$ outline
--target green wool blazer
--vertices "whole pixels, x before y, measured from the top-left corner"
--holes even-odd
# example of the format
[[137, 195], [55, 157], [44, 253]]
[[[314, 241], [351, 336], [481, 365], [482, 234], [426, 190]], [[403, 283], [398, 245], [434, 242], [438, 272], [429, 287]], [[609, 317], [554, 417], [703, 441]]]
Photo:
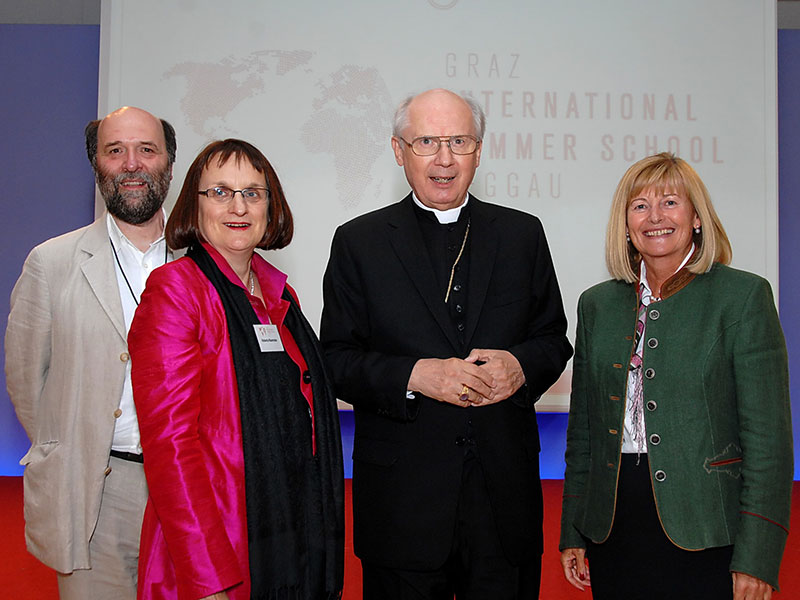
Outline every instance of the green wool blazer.
[[[651, 480], [660, 521], [669, 539], [679, 547], [691, 550], [731, 545], [735, 546], [730, 569], [755, 576], [777, 588], [778, 572], [788, 532], [793, 471], [793, 459], [787, 358], [785, 343], [769, 283], [760, 276], [715, 264], [709, 272], [694, 276], [684, 269], [664, 284], [664, 299], [648, 306], [643, 353], [645, 420]], [[636, 285], [614, 280], [596, 285], [583, 293], [579, 301], [575, 357], [568, 431], [560, 548], [585, 547], [584, 537], [601, 544], [609, 535], [613, 524], [622, 443], [628, 369], [631, 357], [638, 304]]]

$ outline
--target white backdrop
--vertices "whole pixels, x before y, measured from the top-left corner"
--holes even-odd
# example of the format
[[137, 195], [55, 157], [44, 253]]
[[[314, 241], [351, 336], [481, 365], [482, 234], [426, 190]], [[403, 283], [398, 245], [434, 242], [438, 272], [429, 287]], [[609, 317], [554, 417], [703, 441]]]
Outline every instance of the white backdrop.
[[[583, 288], [608, 278], [603, 257], [604, 234], [611, 197], [621, 175], [632, 162], [656, 151], [671, 150], [689, 161], [705, 181], [734, 247], [734, 266], [767, 276], [777, 293], [776, 6], [773, 0], [488, 0], [316, 1], [220, 0], [103, 0], [102, 11], [99, 115], [123, 105], [137, 105], [173, 123], [178, 135], [178, 155], [168, 208], [174, 203], [188, 165], [207, 141], [236, 136], [258, 145], [277, 169], [296, 219], [296, 235], [290, 247], [267, 258], [287, 273], [315, 327], [322, 309], [321, 282], [335, 226], [362, 213], [400, 199], [409, 189], [389, 150], [390, 121], [395, 106], [408, 94], [439, 86], [472, 95], [483, 104], [489, 120], [481, 164], [471, 190], [480, 199], [512, 206], [540, 216], [547, 232], [573, 337], [577, 299]], [[568, 405], [569, 370], [538, 408], [564, 410]]]

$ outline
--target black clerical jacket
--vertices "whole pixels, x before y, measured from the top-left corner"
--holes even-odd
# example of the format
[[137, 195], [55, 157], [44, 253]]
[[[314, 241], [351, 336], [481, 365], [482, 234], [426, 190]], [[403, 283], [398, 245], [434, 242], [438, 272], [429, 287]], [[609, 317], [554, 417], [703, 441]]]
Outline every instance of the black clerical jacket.
[[[442, 565], [451, 547], [462, 468], [467, 446], [479, 456], [487, 484], [494, 520], [506, 555], [514, 564], [542, 551], [542, 502], [538, 463], [539, 441], [534, 402], [557, 380], [573, 350], [565, 336], [567, 323], [547, 242], [539, 219], [526, 213], [470, 198], [469, 266], [463, 351], [444, 299], [445, 291], [433, 271], [410, 194], [402, 201], [352, 220], [336, 230], [325, 276], [321, 337], [339, 397], [354, 406], [356, 425], [353, 458], [354, 536], [356, 554], [362, 559], [391, 568], [431, 570]], [[417, 359], [463, 357], [473, 348], [508, 350], [520, 361], [527, 383], [509, 399], [486, 407], [461, 408], [416, 394], [410, 399], [406, 392], [411, 371]]]

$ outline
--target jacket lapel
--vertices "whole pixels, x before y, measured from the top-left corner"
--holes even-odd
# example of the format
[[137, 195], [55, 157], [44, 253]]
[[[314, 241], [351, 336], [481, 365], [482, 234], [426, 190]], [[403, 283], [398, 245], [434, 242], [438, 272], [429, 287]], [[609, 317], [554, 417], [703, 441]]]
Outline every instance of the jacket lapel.
[[115, 328], [124, 341], [127, 337], [113, 257], [111, 251], [105, 215], [99, 218], [88, 228], [79, 245], [79, 251], [83, 253], [83, 260], [81, 264], [81, 269], [92, 291]]
[[474, 196], [470, 196], [469, 206], [470, 213], [469, 268], [467, 291], [467, 314], [465, 336], [467, 348], [471, 349], [470, 342], [475, 331], [488, 292], [489, 286], [495, 263], [498, 246], [498, 234], [494, 224], [495, 216], [488, 208], [486, 204], [478, 200]]
[[432, 315], [455, 351], [458, 347], [458, 341], [454, 334], [444, 300], [445, 290], [438, 289], [434, 272], [413, 207], [413, 201], [410, 195], [397, 204], [388, 222], [390, 242], [397, 256]]

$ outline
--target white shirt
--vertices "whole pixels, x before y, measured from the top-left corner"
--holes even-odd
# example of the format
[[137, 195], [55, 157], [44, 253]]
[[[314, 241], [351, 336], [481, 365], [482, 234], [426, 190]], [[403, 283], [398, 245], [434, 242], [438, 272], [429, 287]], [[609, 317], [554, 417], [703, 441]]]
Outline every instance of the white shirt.
[[[126, 329], [128, 331], [147, 279], [152, 271], [173, 258], [167, 248], [166, 241], [163, 234], [143, 253], [123, 234], [110, 214], [106, 214], [109, 238], [113, 246], [112, 252], [117, 252], [114, 261]], [[119, 408], [122, 412], [116, 421], [112, 450], [141, 454], [140, 436], [133, 398], [131, 379], [131, 363], [129, 359], [126, 364], [126, 373]], [[166, 216], [162, 207], [162, 214], [166, 223]]]

